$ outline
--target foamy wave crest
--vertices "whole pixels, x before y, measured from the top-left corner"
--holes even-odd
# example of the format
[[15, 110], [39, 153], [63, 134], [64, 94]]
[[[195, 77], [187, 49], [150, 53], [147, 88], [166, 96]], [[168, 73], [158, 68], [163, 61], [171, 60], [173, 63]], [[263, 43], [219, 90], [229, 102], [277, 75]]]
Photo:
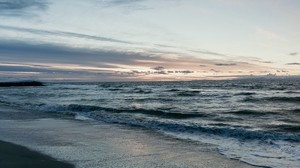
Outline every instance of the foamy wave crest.
[[[170, 113], [165, 112], [156, 110], [138, 109], [117, 109], [107, 108], [98, 106], [80, 105], [73, 104], [69, 105], [40, 105], [39, 110], [46, 112], [58, 112], [69, 114], [85, 113], [85, 115], [89, 115], [88, 117], [98, 120], [103, 120], [109, 122], [132, 125], [161, 130], [167, 131], [178, 132], [185, 132], [197, 134], [211, 134], [220, 136], [225, 137], [229, 137], [236, 138], [242, 140], [259, 140], [263, 141], [276, 140], [282, 140], [289, 141], [300, 142], [300, 134], [290, 134], [277, 132], [272, 132], [253, 130], [246, 129], [241, 127], [239, 128], [234, 128], [229, 126], [225, 127], [209, 126], [193, 123], [182, 122], [177, 122], [174, 120], [164, 119], [163, 115], [167, 117], [164, 118], [184, 118], [195, 117], [195, 115], [199, 117], [205, 117], [205, 114], [190, 114]], [[156, 118], [154, 119], [150, 117], [137, 118], [134, 114], [145, 114], [151, 116], [160, 116], [160, 118]], [[129, 118], [128, 114], [133, 114]]]

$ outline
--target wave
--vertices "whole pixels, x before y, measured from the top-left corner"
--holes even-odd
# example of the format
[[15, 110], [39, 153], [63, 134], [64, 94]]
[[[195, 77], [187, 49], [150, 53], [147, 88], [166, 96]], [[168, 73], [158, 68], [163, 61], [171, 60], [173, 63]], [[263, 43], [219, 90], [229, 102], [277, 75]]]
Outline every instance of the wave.
[[103, 84], [99, 84], [98, 87], [107, 88], [114, 86], [112, 83], [101, 83]]
[[[276, 132], [272, 132], [256, 130], [251, 130], [239, 127], [209, 126], [194, 123], [176, 122], [176, 120], [163, 120], [164, 117], [168, 118], [177, 118], [202, 117], [207, 115], [205, 114], [191, 114], [171, 113], [167, 113], [162, 111], [142, 109], [133, 109], [129, 110], [121, 109], [115, 109], [96, 106], [79, 105], [71, 104], [72, 105], [58, 106], [47, 106], [43, 105], [39, 108], [43, 111], [52, 112], [62, 112], [69, 115], [76, 115], [79, 113], [83, 116], [97, 120], [105, 121], [106, 122], [124, 124], [134, 126], [139, 126], [154, 129], [166, 131], [177, 132], [179, 133], [184, 132], [196, 134], [211, 134], [220, 136], [225, 137], [235, 138], [246, 141], [253, 140], [259, 140], [263, 141], [272, 140], [282, 140], [289, 141], [300, 142], [300, 134], [293, 134]], [[159, 119], [149, 118], [142, 118], [128, 117], [128, 114], [124, 113], [137, 113], [158, 116], [163, 117]]]
[[178, 96], [184, 96], [182, 97], [187, 96], [196, 96], [200, 94], [202, 92], [198, 90], [189, 90], [175, 89], [167, 89], [169, 90], [165, 90], [165, 92], [170, 92], [174, 93]]
[[291, 102], [299, 102], [300, 104], [300, 97], [271, 97], [266, 100], [272, 101], [276, 101]]
[[7, 101], [3, 100], [0, 99], [0, 102], [1, 104], [10, 105], [11, 103]]
[[140, 88], [136, 88], [128, 90], [121, 87], [111, 87], [107, 88], [107, 90], [112, 91], [124, 91], [126, 93], [137, 93], [144, 94], [148, 94], [152, 93], [152, 91], [148, 89], [149, 90], [145, 90]]
[[195, 96], [199, 95], [200, 91], [193, 90], [195, 91], [182, 91], [176, 94], [178, 96], [184, 96], [182, 97], [187, 96]]
[[114, 88], [110, 88], [107, 90], [114, 91], [122, 91], [124, 93], [130, 94], [134, 93], [141, 94], [149, 94], [153, 93], [151, 89], [149, 89], [136, 88], [128, 89]]
[[245, 96], [255, 95], [257, 93], [251, 92], [241, 92], [239, 93], [233, 94], [238, 96], [240, 95]]
[[145, 98], [129, 98], [123, 99], [127, 101], [143, 102], [155, 101], [162, 102], [177, 102], [178, 100], [168, 97], [149, 97]]
[[110, 88], [107, 90], [112, 91], [120, 91], [124, 89], [119, 88]]
[[239, 111], [234, 111], [228, 112], [226, 112], [230, 114], [241, 115], [248, 115], [261, 116], [273, 114], [271, 115], [276, 115], [279, 113], [271, 112], [263, 111], [247, 110], [237, 110]]
[[269, 125], [268, 127], [274, 130], [278, 131], [287, 132], [300, 133], [300, 125], [294, 125], [286, 124], [283, 124], [279, 125]]
[[131, 91], [134, 93], [145, 94], [149, 94], [153, 92], [150, 90], [144, 90], [140, 88], [136, 88]]
[[244, 128], [239, 128], [211, 126], [206, 126], [198, 124], [174, 122], [174, 121], [147, 120], [133, 119], [121, 119], [117, 117], [110, 118], [107, 120], [107, 116], [94, 114], [93, 117], [97, 119], [103, 120], [110, 122], [130, 125], [135, 126], [140, 126], [148, 128], [171, 132], [183, 133], [183, 132], [187, 133], [191, 133], [197, 135], [207, 134], [210, 135], [215, 135], [223, 137], [237, 138], [237, 139], [246, 141], [257, 140], [265, 141], [274, 140], [283, 140], [287, 141], [300, 142], [300, 134], [296, 134], [276, 133], [273, 132], [248, 130]]
[[291, 111], [291, 112], [300, 113], [300, 109], [294, 109], [292, 110]]
[[245, 102], [257, 102], [264, 101], [279, 102], [286, 102], [297, 103], [299, 102], [300, 104], [300, 97], [270, 97], [260, 98], [248, 97], [242, 100]]
[[6, 105], [12, 105], [11, 101], [8, 100], [10, 99], [6, 96], [0, 95], [0, 103]]
[[287, 91], [283, 93], [294, 94], [300, 94], [300, 92], [298, 91]]
[[177, 112], [168, 112], [161, 110], [155, 110], [138, 108], [124, 109], [120, 109], [104, 107], [87, 105], [80, 105], [76, 104], [64, 105], [49, 106], [45, 105], [41, 104], [43, 105], [40, 105], [39, 109], [46, 112], [88, 112], [103, 111], [111, 113], [120, 113], [139, 114], [143, 114], [151, 116], [154, 116], [162, 118], [179, 119], [197, 118], [201, 117], [201, 118], [205, 117], [209, 117], [212, 115], [211, 114], [191, 113], [185, 113], [185, 114]]
[[176, 89], [170, 89], [168, 90], [164, 90], [167, 92], [177, 92], [182, 90]]

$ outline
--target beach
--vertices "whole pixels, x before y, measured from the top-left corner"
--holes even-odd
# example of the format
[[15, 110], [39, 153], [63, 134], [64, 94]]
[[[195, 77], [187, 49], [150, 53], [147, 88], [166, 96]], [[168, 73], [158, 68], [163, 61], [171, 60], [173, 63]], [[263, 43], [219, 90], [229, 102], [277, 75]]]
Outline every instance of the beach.
[[[109, 124], [102, 122], [90, 120], [86, 118], [77, 118], [77, 121], [71, 117], [61, 116], [54, 114], [41, 114], [37, 112], [29, 112], [24, 119], [22, 116], [22, 109], [2, 106], [0, 112], [1, 119], [0, 122], [0, 140], [16, 144], [52, 157], [60, 161], [73, 164], [78, 168], [121, 167], [204, 167], [214, 168], [239, 167], [247, 168], [254, 167], [237, 160], [229, 159], [218, 153], [217, 148], [213, 145], [190, 141], [181, 140], [166, 136], [150, 130], [137, 127], [131, 127], [114, 124]], [[18, 156], [21, 154], [17, 152], [18, 146], [11, 146], [11, 151], [15, 151], [10, 156], [11, 161], [18, 161]], [[31, 165], [38, 164], [38, 158], [31, 160]], [[1, 156], [5, 154], [3, 148], [1, 148]], [[3, 167], [6, 162], [1, 162], [0, 167]]]
[[300, 32], [300, 0], [175, 0], [31, 0], [0, 0], [0, 35], [0, 168], [72, 168], [249, 168], [253, 167], [270, 168], [300, 168]]
[[70, 164], [54, 160], [54, 159], [50, 157], [28, 149], [24, 147], [16, 145], [11, 143], [0, 141], [0, 165], [1, 167], [10, 168], [18, 168], [22, 167], [39, 168], [41, 167], [46, 168], [74, 168], [74, 166]]

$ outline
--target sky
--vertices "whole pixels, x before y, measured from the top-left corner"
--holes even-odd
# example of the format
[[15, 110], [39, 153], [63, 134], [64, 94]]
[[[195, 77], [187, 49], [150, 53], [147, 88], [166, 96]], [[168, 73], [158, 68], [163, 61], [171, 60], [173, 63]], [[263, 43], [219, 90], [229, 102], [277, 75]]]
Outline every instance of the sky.
[[294, 0], [83, 0], [0, 0], [0, 80], [32, 80], [55, 81], [145, 81], [223, 79], [228, 79], [251, 76], [263, 76], [267, 75], [288, 76], [300, 75], [300, 0]]

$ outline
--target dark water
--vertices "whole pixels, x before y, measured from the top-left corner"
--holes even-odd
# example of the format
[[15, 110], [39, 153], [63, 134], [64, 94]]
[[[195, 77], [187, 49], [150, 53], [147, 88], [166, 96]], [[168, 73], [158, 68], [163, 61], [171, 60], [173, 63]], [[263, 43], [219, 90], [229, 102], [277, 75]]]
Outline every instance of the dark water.
[[13, 106], [19, 106], [44, 112], [63, 113], [67, 115], [73, 115], [78, 119], [91, 119], [134, 126], [140, 126], [155, 130], [168, 135], [217, 145], [220, 152], [231, 158], [238, 159], [252, 164], [271, 167], [298, 167], [300, 163], [300, 80], [234, 80], [230, 81], [165, 82], [153, 82], [95, 83], [50, 83], [47, 87], [9, 88], [0, 88], [0, 103]]

